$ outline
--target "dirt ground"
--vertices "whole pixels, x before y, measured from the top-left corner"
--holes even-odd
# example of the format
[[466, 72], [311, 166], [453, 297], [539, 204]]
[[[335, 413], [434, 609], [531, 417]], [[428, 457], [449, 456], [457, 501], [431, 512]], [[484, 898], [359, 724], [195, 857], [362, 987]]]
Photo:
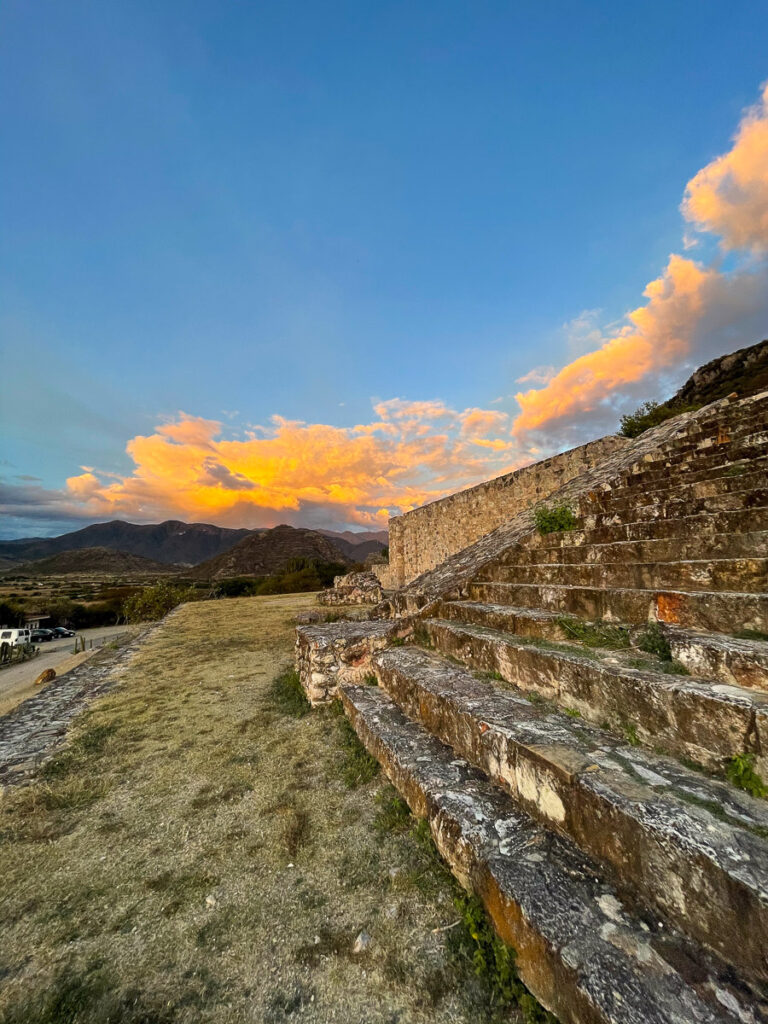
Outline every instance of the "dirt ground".
[[311, 594], [200, 602], [182, 607], [145, 641], [117, 689], [78, 718], [67, 745], [48, 763], [34, 784], [7, 792], [0, 802], [0, 1021], [4, 1024], [166, 1024], [170, 1022], [276, 1022], [294, 1020], [356, 1024], [483, 1021], [492, 1013], [490, 997], [457, 937], [456, 889], [414, 821], [337, 714], [307, 711], [283, 670], [292, 664], [294, 614], [315, 604]]

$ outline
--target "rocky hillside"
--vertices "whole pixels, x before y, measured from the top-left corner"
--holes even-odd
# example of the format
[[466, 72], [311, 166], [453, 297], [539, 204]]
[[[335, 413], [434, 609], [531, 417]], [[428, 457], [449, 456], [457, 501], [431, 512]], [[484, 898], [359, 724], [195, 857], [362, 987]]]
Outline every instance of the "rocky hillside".
[[717, 358], [697, 369], [667, 404], [673, 408], [706, 405], [735, 392], [741, 399], [768, 389], [768, 339], [757, 344]]
[[264, 576], [284, 571], [293, 559], [305, 558], [348, 565], [353, 562], [329, 538], [315, 531], [282, 525], [271, 529], [251, 534], [228, 551], [195, 567], [190, 576], [201, 579], [218, 579], [245, 575]]
[[193, 565], [216, 556], [227, 550], [252, 532], [245, 529], [230, 529], [207, 524], [189, 524], [178, 521], [167, 521], [159, 524], [139, 525], [116, 520], [86, 527], [80, 530], [52, 538], [33, 538], [0, 542], [0, 555], [19, 560], [30, 561], [45, 558], [61, 552], [99, 547], [151, 559], [163, 563]]
[[4, 571], [4, 575], [42, 576], [67, 575], [86, 573], [120, 576], [138, 576], [145, 577], [176, 572], [178, 568], [157, 561], [103, 547], [94, 547], [62, 552], [36, 561], [10, 567]]

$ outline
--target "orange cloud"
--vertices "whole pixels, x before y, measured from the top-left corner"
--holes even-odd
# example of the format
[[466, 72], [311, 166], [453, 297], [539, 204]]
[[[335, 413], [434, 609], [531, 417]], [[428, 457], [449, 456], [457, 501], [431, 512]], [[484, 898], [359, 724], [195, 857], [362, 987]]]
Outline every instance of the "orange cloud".
[[723, 247], [730, 249], [750, 249], [764, 251], [768, 248], [768, 83], [765, 84], [760, 101], [746, 113], [735, 136], [733, 146], [729, 152], [718, 157], [696, 174], [686, 187], [682, 208], [685, 217], [700, 230], [711, 232], [720, 236]]
[[516, 449], [509, 436], [506, 414], [497, 411], [472, 408], [459, 412], [439, 402], [407, 402], [395, 399], [375, 405], [380, 421], [345, 428], [273, 418], [271, 427], [254, 430], [244, 441], [222, 437], [222, 423], [181, 413], [175, 421], [159, 426], [153, 435], [134, 437], [126, 447], [136, 466], [131, 476], [104, 480], [98, 473], [85, 472], [66, 481], [68, 494], [89, 516], [149, 519], [172, 517], [249, 525], [272, 525], [276, 522], [317, 520], [319, 526], [334, 523], [379, 524], [390, 516], [502, 471]]
[[[705, 167], [688, 184], [683, 205], [684, 215], [700, 229], [718, 233], [725, 248], [750, 250], [750, 257], [728, 272], [673, 254], [661, 276], [645, 286], [646, 303], [628, 314], [624, 325], [596, 349], [576, 358], [536, 388], [515, 395], [521, 410], [513, 425], [513, 434], [520, 439], [535, 431], [551, 438], [570, 438], [588, 423], [594, 429], [615, 422], [626, 402], [648, 394], [655, 376], [657, 388], [679, 368], [763, 338], [768, 314], [768, 265], [753, 254], [768, 249], [768, 85], [759, 104], [745, 113], [731, 150]], [[519, 380], [538, 382], [532, 373]]]

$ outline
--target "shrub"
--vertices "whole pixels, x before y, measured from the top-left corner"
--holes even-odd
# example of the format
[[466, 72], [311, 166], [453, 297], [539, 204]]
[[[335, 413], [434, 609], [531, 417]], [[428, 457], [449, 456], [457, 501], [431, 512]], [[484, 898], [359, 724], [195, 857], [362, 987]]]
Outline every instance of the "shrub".
[[544, 535], [555, 532], [573, 530], [578, 527], [578, 521], [572, 509], [566, 503], [550, 506], [543, 505], [536, 508], [534, 514], [535, 524], [540, 534]]
[[699, 404], [693, 404], [681, 406], [672, 406], [668, 403], [661, 404], [654, 401], [646, 401], [635, 412], [622, 416], [621, 421], [620, 434], [629, 438], [635, 438], [647, 430], [660, 424], [668, 419], [689, 411], [695, 411], [701, 407]]
[[125, 601], [122, 608], [123, 614], [128, 622], [156, 621], [162, 618], [175, 607], [184, 602], [194, 600], [195, 590], [191, 587], [182, 587], [174, 584], [169, 581], [162, 581], [151, 586], [143, 588]]

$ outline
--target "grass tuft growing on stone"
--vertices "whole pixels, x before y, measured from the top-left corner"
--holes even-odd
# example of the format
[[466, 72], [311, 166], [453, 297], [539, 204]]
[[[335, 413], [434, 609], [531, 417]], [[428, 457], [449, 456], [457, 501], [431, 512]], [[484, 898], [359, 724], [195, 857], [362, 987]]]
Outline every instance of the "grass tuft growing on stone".
[[556, 532], [576, 530], [579, 523], [571, 507], [565, 504], [558, 504], [551, 506], [542, 505], [534, 510], [534, 521], [539, 534], [544, 535]]
[[656, 622], [650, 622], [647, 627], [639, 636], [637, 640], [637, 647], [644, 652], [656, 655], [663, 661], [672, 661], [671, 647], [660, 625]]
[[768, 787], [754, 768], [755, 756], [745, 753], [734, 756], [726, 765], [726, 777], [734, 786], [745, 791], [756, 798], [768, 798]]
[[624, 628], [600, 622], [586, 622], [570, 617], [558, 617], [557, 622], [567, 638], [591, 648], [600, 648], [612, 650], [619, 650], [629, 648], [630, 644], [629, 631]]
[[480, 900], [473, 895], [462, 892], [454, 896], [454, 905], [459, 916], [458, 926], [451, 934], [447, 944], [455, 961], [466, 960], [471, 964], [475, 974], [485, 985], [492, 1009], [500, 1011], [514, 1007], [520, 1009], [527, 1024], [557, 1024], [556, 1018], [541, 1007], [522, 982], [517, 972], [515, 951], [497, 935]]
[[744, 629], [733, 634], [735, 638], [756, 641], [768, 641], [768, 633], [752, 629]]

